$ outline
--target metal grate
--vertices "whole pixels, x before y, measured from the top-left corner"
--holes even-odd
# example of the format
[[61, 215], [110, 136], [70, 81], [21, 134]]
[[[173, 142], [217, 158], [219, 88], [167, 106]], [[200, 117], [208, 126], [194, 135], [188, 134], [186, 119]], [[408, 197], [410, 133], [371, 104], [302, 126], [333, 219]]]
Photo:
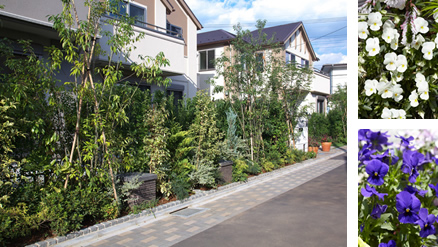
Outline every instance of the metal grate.
[[186, 218], [190, 217], [194, 215], [199, 214], [207, 210], [207, 208], [186, 208], [184, 209], [170, 213], [172, 215], [181, 217]]

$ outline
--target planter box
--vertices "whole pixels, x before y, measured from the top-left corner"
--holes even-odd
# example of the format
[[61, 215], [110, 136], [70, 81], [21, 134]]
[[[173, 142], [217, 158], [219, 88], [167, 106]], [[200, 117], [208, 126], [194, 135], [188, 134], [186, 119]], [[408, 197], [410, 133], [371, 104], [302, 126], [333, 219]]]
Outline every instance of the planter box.
[[219, 167], [222, 179], [223, 179], [225, 183], [228, 183], [232, 182], [232, 176], [233, 162], [231, 161], [221, 161], [223, 162], [219, 162]]
[[156, 185], [157, 175], [148, 173], [127, 173], [118, 175], [122, 183], [126, 183], [134, 180], [135, 177], [137, 177], [139, 182], [141, 182], [140, 186], [136, 189], [132, 190], [130, 195], [128, 199], [128, 203], [130, 207], [135, 206], [133, 205], [138, 205], [146, 201], [156, 200]]

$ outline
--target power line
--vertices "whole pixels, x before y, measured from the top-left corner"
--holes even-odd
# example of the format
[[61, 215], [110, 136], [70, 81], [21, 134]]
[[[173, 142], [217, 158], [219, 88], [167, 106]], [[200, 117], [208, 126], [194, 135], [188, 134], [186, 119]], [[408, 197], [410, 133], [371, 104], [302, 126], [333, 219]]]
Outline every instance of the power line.
[[[308, 24], [314, 24], [332, 22], [336, 22], [347, 21], [346, 16], [342, 17], [324, 18], [317, 19], [314, 19], [302, 20], [303, 23]], [[204, 28], [210, 28], [227, 27], [231, 27], [235, 26], [233, 24], [225, 23], [212, 23], [210, 24], [206, 24], [205, 23]], [[277, 22], [268, 22], [266, 27], [277, 26], [275, 25], [297, 22], [299, 21], [279, 21]], [[241, 26], [253, 26], [257, 23], [253, 22], [251, 23], [240, 23]]]
[[327, 36], [331, 34], [339, 31], [347, 27], [348, 26], [345, 26], [341, 28], [327, 34], [321, 36], [310, 41], [314, 41], [322, 38]]

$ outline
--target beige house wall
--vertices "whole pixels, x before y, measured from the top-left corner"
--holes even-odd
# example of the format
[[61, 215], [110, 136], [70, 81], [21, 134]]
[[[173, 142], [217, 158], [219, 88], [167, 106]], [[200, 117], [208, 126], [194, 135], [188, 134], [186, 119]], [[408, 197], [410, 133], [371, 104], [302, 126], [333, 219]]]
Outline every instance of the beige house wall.
[[187, 46], [188, 40], [188, 16], [187, 16], [182, 8], [177, 1], [173, 0], [168, 0], [175, 9], [175, 11], [170, 13], [171, 14], [167, 15], [167, 19], [171, 24], [182, 27], [183, 31], [183, 37], [186, 43], [184, 49], [184, 55], [187, 56], [188, 54], [188, 50]]

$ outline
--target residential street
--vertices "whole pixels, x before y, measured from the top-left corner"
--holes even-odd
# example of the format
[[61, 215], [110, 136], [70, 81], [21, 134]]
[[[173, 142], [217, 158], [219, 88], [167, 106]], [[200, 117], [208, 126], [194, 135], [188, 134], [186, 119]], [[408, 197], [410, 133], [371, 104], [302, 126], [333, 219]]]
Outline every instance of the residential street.
[[95, 237], [90, 236], [64, 242], [56, 246], [207, 246], [321, 246], [332, 247], [347, 246], [347, 194], [346, 153], [344, 148], [328, 153], [320, 153], [318, 158], [312, 162], [305, 162], [293, 166], [278, 174], [248, 185], [244, 184], [233, 191], [189, 206], [192, 211], [199, 209], [198, 213], [185, 218], [174, 214], [191, 213], [186, 210], [182, 210], [176, 213], [166, 214], [148, 222], [125, 228], [109, 231], [105, 230], [98, 232]]

